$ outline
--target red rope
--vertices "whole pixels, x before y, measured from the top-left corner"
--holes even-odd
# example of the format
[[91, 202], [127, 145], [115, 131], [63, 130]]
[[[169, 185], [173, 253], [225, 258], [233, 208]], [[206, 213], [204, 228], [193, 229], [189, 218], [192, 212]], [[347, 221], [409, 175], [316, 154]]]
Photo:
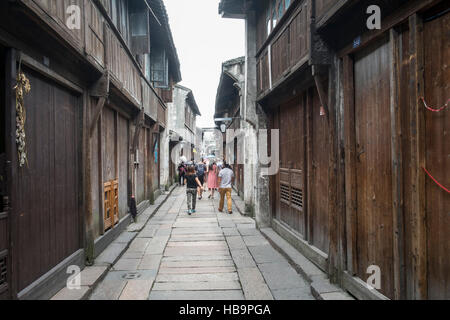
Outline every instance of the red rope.
[[423, 166], [422, 168], [428, 175], [437, 185], [448, 193], [450, 193], [450, 190], [446, 188], [435, 179]]
[[419, 98], [423, 101], [425, 108], [433, 112], [439, 112], [443, 110], [448, 107], [450, 100], [450, 99], [448, 99], [444, 106], [440, 107], [442, 108], [437, 109], [428, 106], [424, 98], [424, 97]]

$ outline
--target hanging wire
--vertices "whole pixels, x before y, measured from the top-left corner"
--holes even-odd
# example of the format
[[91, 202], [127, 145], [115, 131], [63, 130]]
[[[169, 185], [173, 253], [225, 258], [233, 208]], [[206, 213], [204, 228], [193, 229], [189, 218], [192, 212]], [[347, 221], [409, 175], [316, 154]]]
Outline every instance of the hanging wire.
[[450, 193], [450, 190], [445, 187], [434, 178], [423, 166], [422, 168], [433, 181], [441, 188], [448, 193]]
[[444, 106], [440, 107], [442, 108], [437, 109], [433, 107], [428, 106], [428, 104], [426, 102], [424, 97], [419, 98], [421, 99], [424, 104], [425, 108], [429, 110], [430, 111], [435, 112], [439, 112], [445, 109], [449, 106], [450, 100], [450, 99], [448, 99]]

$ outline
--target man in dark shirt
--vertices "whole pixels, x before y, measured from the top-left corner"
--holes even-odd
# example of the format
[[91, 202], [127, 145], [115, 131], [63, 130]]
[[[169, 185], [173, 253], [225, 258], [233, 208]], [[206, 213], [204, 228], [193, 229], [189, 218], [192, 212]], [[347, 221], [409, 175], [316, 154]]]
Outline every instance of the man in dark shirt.
[[187, 173], [185, 177], [185, 181], [187, 186], [186, 192], [187, 196], [188, 214], [191, 215], [191, 214], [196, 212], [195, 207], [196, 209], [196, 202], [197, 188], [203, 188], [195, 172], [195, 168], [192, 166], [190, 166]]

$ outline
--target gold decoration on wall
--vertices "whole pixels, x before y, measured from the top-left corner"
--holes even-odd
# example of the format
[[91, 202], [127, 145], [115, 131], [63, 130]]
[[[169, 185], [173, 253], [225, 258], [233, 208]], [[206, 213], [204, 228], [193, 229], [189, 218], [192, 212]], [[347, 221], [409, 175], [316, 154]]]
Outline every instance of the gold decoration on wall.
[[30, 92], [31, 88], [30, 82], [23, 72], [19, 72], [17, 78], [17, 83], [14, 89], [16, 93], [16, 141], [18, 153], [19, 166], [22, 167], [25, 165], [29, 166], [28, 165], [26, 147], [26, 134], [25, 129], [26, 115], [26, 111], [24, 105], [24, 96]]

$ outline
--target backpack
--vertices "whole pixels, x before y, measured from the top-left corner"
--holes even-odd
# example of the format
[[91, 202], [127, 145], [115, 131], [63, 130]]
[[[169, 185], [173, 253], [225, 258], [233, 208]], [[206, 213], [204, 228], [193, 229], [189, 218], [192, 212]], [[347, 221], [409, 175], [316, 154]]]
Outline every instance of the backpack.
[[201, 165], [198, 165], [197, 174], [199, 176], [204, 176], [205, 172], [205, 166], [203, 164], [199, 164]]

